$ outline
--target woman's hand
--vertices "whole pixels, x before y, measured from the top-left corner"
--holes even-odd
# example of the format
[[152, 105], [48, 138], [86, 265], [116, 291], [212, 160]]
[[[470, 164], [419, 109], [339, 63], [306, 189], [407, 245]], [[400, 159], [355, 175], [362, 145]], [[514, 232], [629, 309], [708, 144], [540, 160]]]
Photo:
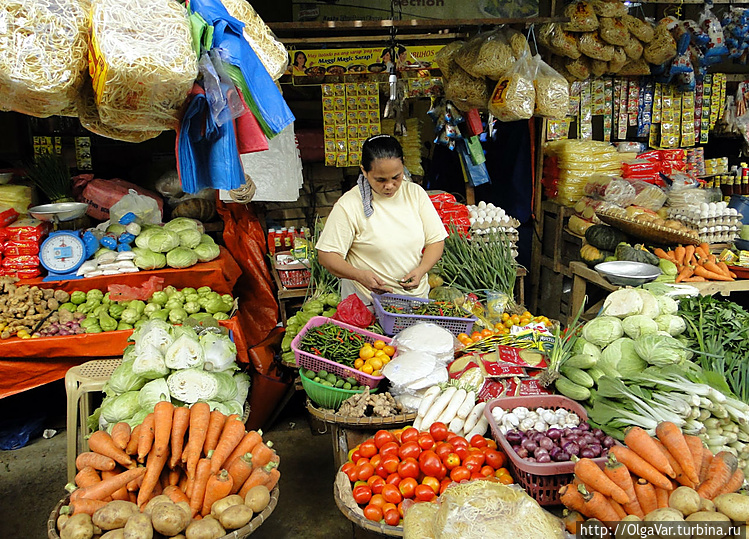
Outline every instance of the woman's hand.
[[377, 293], [389, 293], [393, 290], [387, 286], [385, 282], [380, 279], [375, 273], [369, 270], [364, 270], [359, 273], [356, 280], [361, 284], [371, 291]]
[[422, 279], [426, 273], [418, 268], [416, 268], [407, 274], [400, 282], [403, 289], [408, 290], [416, 289], [420, 284]]

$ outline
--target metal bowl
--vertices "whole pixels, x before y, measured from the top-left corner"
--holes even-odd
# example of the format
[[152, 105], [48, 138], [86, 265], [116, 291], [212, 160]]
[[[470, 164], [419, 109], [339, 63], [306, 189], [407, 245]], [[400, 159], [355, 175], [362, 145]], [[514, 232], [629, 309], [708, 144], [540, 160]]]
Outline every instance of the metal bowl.
[[28, 213], [35, 218], [44, 221], [54, 221], [55, 219], [59, 221], [68, 221], [76, 219], [84, 215], [88, 207], [88, 203], [67, 202], [62, 203], [46, 204], [29, 208]]
[[12, 172], [0, 172], [0, 185], [9, 183], [15, 174]]
[[632, 286], [637, 286], [656, 279], [662, 272], [658, 267], [645, 263], [625, 261], [613, 261], [598, 264], [593, 268], [597, 271], [613, 284], [623, 286], [627, 285]]

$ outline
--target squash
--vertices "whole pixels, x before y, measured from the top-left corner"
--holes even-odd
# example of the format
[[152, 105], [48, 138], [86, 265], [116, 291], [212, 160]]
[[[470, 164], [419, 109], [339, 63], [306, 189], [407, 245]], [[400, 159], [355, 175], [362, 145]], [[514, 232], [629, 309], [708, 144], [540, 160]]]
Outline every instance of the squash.
[[569, 219], [568, 224], [568, 228], [570, 232], [579, 236], [584, 236], [586, 231], [589, 227], [593, 226], [593, 223], [582, 218], [576, 215], [572, 215]]
[[606, 257], [611, 255], [611, 252], [600, 250], [596, 247], [590, 244], [586, 244], [581, 247], [580, 252], [581, 259], [587, 264], [592, 267], [599, 263], [605, 261]]
[[634, 247], [625, 242], [623, 242], [616, 246], [615, 255], [618, 261], [630, 261], [644, 263], [659, 266], [659, 259], [655, 254], [651, 253], [641, 244], [636, 244]]
[[612, 251], [616, 248], [619, 243], [626, 241], [626, 236], [619, 230], [607, 225], [592, 225], [585, 232], [585, 238], [587, 242], [597, 248]]

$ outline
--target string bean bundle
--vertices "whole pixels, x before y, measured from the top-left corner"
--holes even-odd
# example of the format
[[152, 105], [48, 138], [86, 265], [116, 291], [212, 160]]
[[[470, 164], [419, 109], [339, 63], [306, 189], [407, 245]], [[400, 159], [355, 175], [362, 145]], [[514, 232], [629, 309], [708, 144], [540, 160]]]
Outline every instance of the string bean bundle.
[[362, 346], [367, 342], [362, 335], [348, 329], [329, 322], [308, 330], [300, 341], [300, 350], [352, 367]]
[[470, 318], [472, 315], [456, 305], [452, 302], [447, 302], [437, 301], [428, 303], [417, 302], [407, 305], [401, 306], [391, 305], [387, 305], [383, 307], [385, 311], [396, 314], [407, 315], [432, 316], [458, 318]]

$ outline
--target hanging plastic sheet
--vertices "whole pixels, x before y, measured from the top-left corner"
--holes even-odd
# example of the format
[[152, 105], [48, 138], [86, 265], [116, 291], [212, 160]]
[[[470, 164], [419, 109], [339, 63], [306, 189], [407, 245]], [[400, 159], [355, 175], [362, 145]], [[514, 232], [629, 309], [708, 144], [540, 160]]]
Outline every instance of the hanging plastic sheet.
[[[231, 16], [219, 0], [192, 0], [189, 5], [192, 11], [199, 14], [209, 24], [213, 26], [213, 47], [224, 49], [227, 53], [227, 60], [231, 65], [227, 67], [227, 72], [242, 91], [248, 105], [259, 121], [266, 135], [270, 138], [276, 135], [293, 122], [294, 117], [279, 90], [252, 48], [243, 36], [244, 23]], [[240, 71], [244, 85], [238, 80], [236, 69]]]
[[269, 151], [241, 155], [241, 160], [245, 171], [253, 180], [257, 189], [252, 201], [263, 201], [292, 202], [299, 199], [299, 191], [303, 182], [301, 158], [297, 147], [292, 124], [276, 137], [269, 140]]
[[239, 154], [244, 154], [269, 150], [269, 145], [267, 137], [265, 136], [257, 119], [247, 106], [241, 91], [237, 87], [237, 92], [244, 105], [247, 109], [246, 113], [240, 116], [235, 119], [235, 129]]

